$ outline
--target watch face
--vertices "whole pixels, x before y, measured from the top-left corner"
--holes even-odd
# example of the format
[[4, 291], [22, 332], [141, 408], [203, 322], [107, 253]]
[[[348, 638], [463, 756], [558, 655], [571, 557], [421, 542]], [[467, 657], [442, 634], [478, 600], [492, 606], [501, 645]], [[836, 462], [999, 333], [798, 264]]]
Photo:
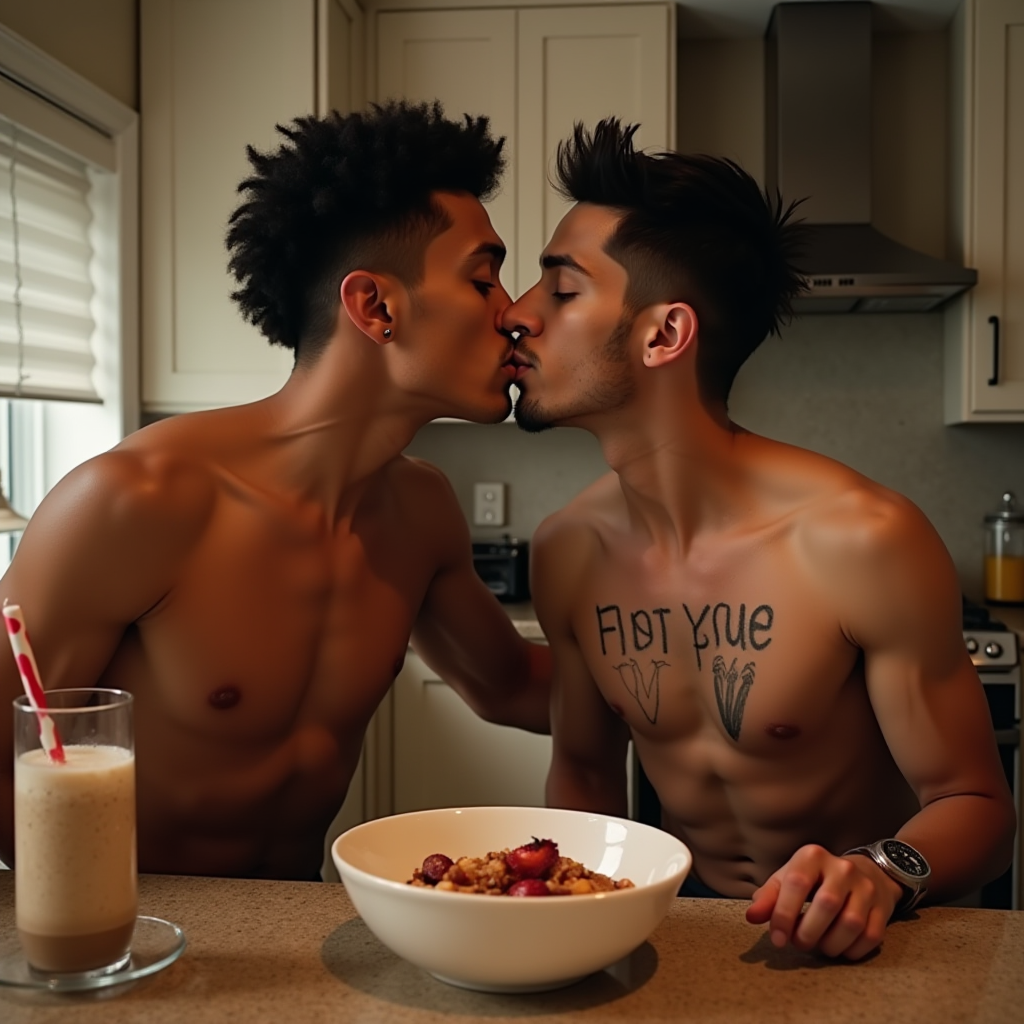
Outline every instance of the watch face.
[[881, 849], [897, 868], [909, 875], [918, 878], [923, 878], [930, 874], [930, 869], [924, 857], [912, 847], [896, 839], [888, 839], [881, 843]]

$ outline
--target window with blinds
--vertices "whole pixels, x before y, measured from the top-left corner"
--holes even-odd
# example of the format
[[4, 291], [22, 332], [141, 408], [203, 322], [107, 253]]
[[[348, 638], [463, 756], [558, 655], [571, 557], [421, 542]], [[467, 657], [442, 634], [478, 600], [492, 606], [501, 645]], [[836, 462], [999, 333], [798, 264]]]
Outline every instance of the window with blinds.
[[92, 312], [93, 299], [90, 188], [90, 177], [86, 164], [0, 116], [0, 396], [100, 402], [93, 380], [95, 323]]

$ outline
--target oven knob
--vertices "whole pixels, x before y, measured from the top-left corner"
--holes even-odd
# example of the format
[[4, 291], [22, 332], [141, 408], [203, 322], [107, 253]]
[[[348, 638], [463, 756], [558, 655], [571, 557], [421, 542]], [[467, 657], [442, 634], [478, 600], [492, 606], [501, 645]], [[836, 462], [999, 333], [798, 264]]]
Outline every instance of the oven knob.
[[977, 640], [970, 636], [966, 641], [966, 650], [972, 655], [978, 652], [979, 646]]
[[1000, 643], [994, 641], [987, 644], [984, 649], [985, 655], [991, 658], [999, 658], [1004, 651]]

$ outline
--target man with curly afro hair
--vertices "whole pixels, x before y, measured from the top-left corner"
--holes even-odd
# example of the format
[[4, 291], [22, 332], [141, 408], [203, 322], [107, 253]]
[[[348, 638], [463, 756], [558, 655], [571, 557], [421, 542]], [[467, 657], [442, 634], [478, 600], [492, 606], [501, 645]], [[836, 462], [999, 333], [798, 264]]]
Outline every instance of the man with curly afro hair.
[[528, 431], [565, 423], [594, 433], [612, 471], [543, 523], [534, 538], [531, 588], [539, 619], [553, 651], [551, 804], [618, 815], [626, 810], [625, 755], [631, 739], [661, 808], [656, 822], [688, 843], [694, 865], [682, 895], [745, 898], [749, 922], [769, 925], [770, 942], [857, 961], [879, 946], [892, 913], [908, 912], [921, 897], [940, 902], [970, 892], [1001, 873], [1012, 859], [1014, 812], [982, 690], [962, 640], [960, 591], [954, 566], [934, 528], [909, 500], [820, 455], [756, 435], [731, 421], [726, 403], [737, 369], [787, 317], [803, 282], [797, 271], [801, 229], [780, 197], [767, 195], [736, 163], [705, 156], [637, 151], [632, 129], [610, 118], [589, 132], [581, 126], [559, 149], [558, 176], [564, 195], [574, 201], [541, 256], [542, 279], [506, 311], [505, 327], [519, 334], [516, 420]]
[[[23, 605], [48, 688], [114, 686], [135, 694], [139, 867], [148, 872], [298, 878], [318, 876], [327, 828], [344, 801], [370, 719], [401, 668], [411, 638], [418, 652], [484, 719], [537, 732], [548, 731], [548, 648], [523, 641], [473, 568], [468, 529], [450, 485], [440, 471], [401, 454], [421, 426], [442, 415], [494, 423], [509, 415], [512, 341], [500, 324], [509, 299], [498, 277], [505, 251], [481, 202], [499, 185], [503, 140], [491, 138], [486, 118], [447, 119], [439, 105], [388, 104], [348, 116], [304, 117], [280, 128], [284, 142], [273, 152], [248, 151], [252, 168], [226, 238], [240, 311], [272, 342], [295, 351], [294, 371], [279, 392], [249, 405], [181, 415], [152, 424], [68, 474], [46, 498], [26, 529], [0, 594]], [[11, 730], [0, 729], [0, 859], [12, 864]], [[12, 657], [0, 657], [0, 701], [10, 702], [20, 688]]]

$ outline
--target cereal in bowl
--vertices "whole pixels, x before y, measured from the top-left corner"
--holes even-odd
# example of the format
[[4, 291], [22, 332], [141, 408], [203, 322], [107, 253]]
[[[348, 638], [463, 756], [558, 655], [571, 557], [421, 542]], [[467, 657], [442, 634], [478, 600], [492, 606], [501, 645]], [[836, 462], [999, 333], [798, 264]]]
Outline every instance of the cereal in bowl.
[[431, 888], [443, 891], [500, 896], [580, 895], [633, 888], [635, 883], [627, 879], [615, 880], [607, 876], [590, 870], [580, 863], [559, 854], [557, 844], [551, 840], [534, 838], [532, 842], [516, 848], [487, 853], [483, 858], [461, 857], [454, 861], [443, 854], [433, 854], [427, 857], [408, 882], [411, 886]]

